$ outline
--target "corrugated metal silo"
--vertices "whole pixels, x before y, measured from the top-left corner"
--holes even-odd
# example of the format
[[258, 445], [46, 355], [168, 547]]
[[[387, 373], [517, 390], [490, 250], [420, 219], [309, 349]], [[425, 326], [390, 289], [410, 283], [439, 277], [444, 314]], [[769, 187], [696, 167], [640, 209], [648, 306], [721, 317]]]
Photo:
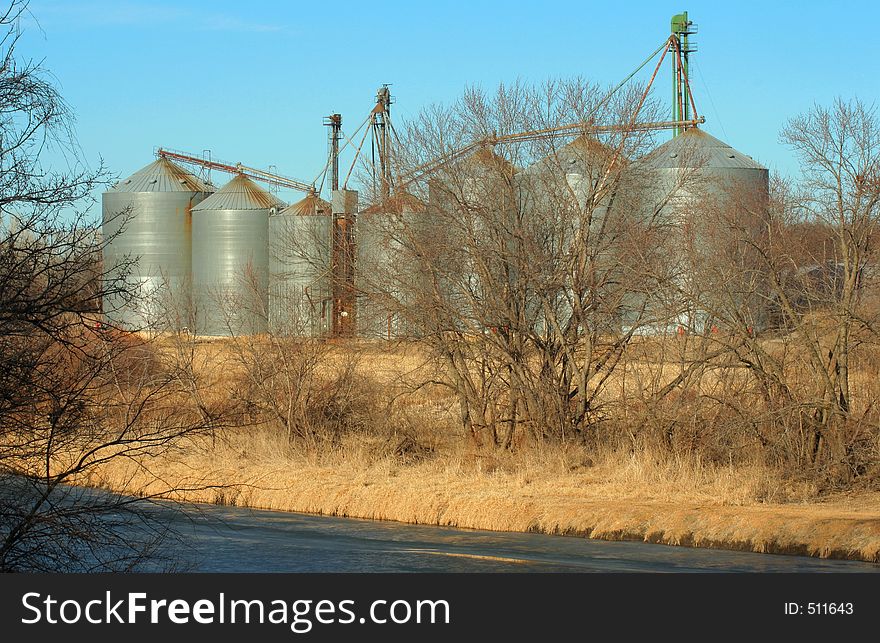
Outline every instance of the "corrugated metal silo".
[[117, 184], [103, 194], [102, 213], [102, 233], [108, 242], [104, 252], [105, 270], [122, 270], [126, 261], [137, 260], [128, 280], [133, 286], [132, 298], [126, 302], [120, 297], [107, 297], [104, 302], [104, 311], [108, 322], [127, 329], [177, 329], [191, 325], [190, 287], [192, 267], [191, 250], [192, 224], [191, 209], [212, 193], [214, 189], [169, 160], [160, 158]]
[[[626, 166], [626, 159], [596, 138], [581, 135], [549, 152], [545, 156], [515, 175], [518, 221], [511, 224], [511, 230], [520, 229], [513, 236], [522, 236], [530, 241], [525, 246], [528, 255], [521, 262], [529, 266], [528, 281], [541, 295], [529, 293], [528, 301], [524, 302], [524, 312], [527, 323], [540, 332], [553, 327], [546, 317], [544, 306], [546, 299], [558, 324], [564, 327], [572, 312], [572, 283], [559, 277], [558, 264], [577, 240], [584, 241], [590, 248], [589, 255], [602, 275], [603, 290], [591, 311], [591, 323], [611, 333], [619, 326], [618, 313], [615, 309], [616, 294], [612, 285], [621, 282], [614, 273], [618, 263], [615, 258], [617, 233], [613, 228], [616, 221], [606, 226], [606, 215], [618, 189], [621, 168]], [[515, 253], [517, 246], [512, 238], [510, 253]], [[588, 223], [589, 231], [580, 229]]]
[[[488, 280], [483, 278], [476, 265], [480, 262], [473, 240], [484, 238], [490, 243], [499, 243], [504, 217], [510, 216], [516, 206], [514, 181], [516, 166], [487, 146], [435, 172], [428, 181], [428, 210], [424, 222], [424, 236], [432, 241], [426, 245], [425, 262], [433, 265], [435, 302], [425, 302], [434, 309], [430, 312], [441, 328], [466, 327], [471, 331], [484, 332], [491, 326], [483, 311], [474, 308], [475, 303], [484, 300], [499, 287], [500, 274], [494, 273]], [[492, 260], [491, 270], [503, 271], [500, 249], [486, 246], [483, 258]]]
[[641, 166], [658, 171], [662, 191], [674, 191], [673, 199], [691, 196], [701, 190], [726, 198], [732, 189], [751, 191], [767, 194], [769, 187], [769, 172], [765, 167], [727, 144], [697, 128], [691, 128], [655, 149], [640, 162]]
[[425, 236], [426, 205], [416, 197], [406, 192], [398, 192], [382, 203], [376, 204], [359, 213], [356, 226], [357, 256], [355, 282], [358, 293], [358, 334], [365, 338], [392, 339], [410, 337], [418, 332], [405, 313], [411, 313], [419, 295], [420, 268], [414, 255], [427, 240]]
[[518, 206], [523, 212], [537, 212], [542, 226], [554, 225], [560, 227], [547, 236], [560, 243], [570, 243], [577, 231], [581, 213], [589, 211], [591, 228], [600, 229], [616, 186], [617, 175], [614, 168], [625, 167], [627, 161], [596, 139], [579, 136], [528, 167], [516, 173], [514, 180], [516, 185]]
[[[769, 191], [769, 171], [748, 156], [701, 130], [692, 128], [658, 147], [634, 165], [649, 176], [652, 184], [647, 190], [647, 215], [659, 211], [661, 222], [679, 232], [671, 238], [670, 262], [679, 275], [675, 278], [686, 292], [710, 291], [712, 282], [696, 283], [702, 279], [699, 268], [726, 244], [734, 240], [732, 235], [759, 234], [765, 221], [766, 207]], [[683, 310], [662, 329], [667, 332], [674, 326], [703, 332], [710, 319], [698, 302], [685, 301]], [[749, 294], [743, 291], [741, 305], [746, 307]], [[753, 309], [753, 314], [759, 317], [762, 313]]]
[[196, 333], [216, 336], [266, 333], [268, 322], [269, 226], [269, 216], [285, 207], [285, 203], [246, 177], [238, 175], [213, 195], [193, 208], [193, 293]]
[[313, 193], [269, 218], [270, 246], [269, 269], [269, 330], [274, 334], [292, 336], [319, 337], [328, 335], [331, 327], [332, 310], [331, 239], [333, 221], [330, 203]]
[[512, 164], [489, 147], [481, 147], [470, 155], [450, 164], [434, 174], [429, 183], [429, 209], [462, 207], [474, 209], [486, 208], [490, 204], [495, 204], [508, 196], [507, 184], [511, 181], [516, 170]]

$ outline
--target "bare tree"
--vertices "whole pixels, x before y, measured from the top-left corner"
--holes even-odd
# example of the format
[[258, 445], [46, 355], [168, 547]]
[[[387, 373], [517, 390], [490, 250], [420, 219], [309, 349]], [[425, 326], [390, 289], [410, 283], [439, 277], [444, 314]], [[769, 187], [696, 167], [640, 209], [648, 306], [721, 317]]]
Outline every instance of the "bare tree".
[[[857, 100], [847, 102], [837, 99], [830, 108], [818, 106], [789, 122], [780, 137], [801, 159], [801, 178], [795, 182], [774, 180], [769, 201], [731, 185], [725, 198], [706, 199], [694, 204], [694, 219], [700, 221], [703, 248], [691, 248], [690, 259], [695, 279], [684, 295], [705, 313], [710, 321], [705, 336], [692, 339], [692, 349], [685, 359], [691, 372], [702, 376], [686, 383], [704, 409], [715, 407], [734, 417], [743, 429], [732, 447], [740, 452], [751, 443], [766, 459], [825, 474], [836, 484], [846, 484], [871, 471], [879, 455], [876, 447], [878, 390], [863, 379], [865, 365], [872, 363], [877, 344], [876, 266], [880, 155], [876, 111]], [[726, 391], [710, 390], [709, 382], [725, 381]], [[855, 367], [863, 373], [854, 377]]]
[[[538, 89], [518, 85], [500, 88], [492, 97], [473, 89], [451, 108], [431, 108], [412, 123], [402, 140], [404, 168], [417, 168], [475, 140], [578, 122], [586, 124], [573, 141], [538, 134], [526, 141], [475, 151], [471, 156], [437, 167], [425, 182], [406, 186], [428, 206], [425, 214], [385, 212], [385, 246], [392, 249], [392, 261], [376, 262], [385, 267], [364, 270], [364, 289], [405, 321], [406, 333], [430, 348], [438, 363], [437, 379], [457, 393], [462, 424], [476, 443], [512, 448], [522, 439], [584, 439], [606, 416], [605, 391], [628, 343], [646, 328], [659, 324], [667, 313], [658, 295], [670, 275], [663, 259], [667, 236], [659, 213], [643, 211], [644, 177], [628, 160], [645, 152], [651, 136], [632, 127], [638, 117], [650, 120], [653, 104], [638, 111], [643, 91], [637, 88], [607, 99], [600, 88], [578, 81], [569, 83], [549, 83]], [[592, 130], [590, 123], [617, 123], [623, 126], [599, 136]]]
[[[219, 410], [200, 412], [181, 403], [186, 392], [155, 346], [134, 334], [119, 332], [102, 324], [101, 309], [103, 300], [128, 296], [123, 265], [110, 274], [103, 270], [101, 254], [108, 241], [88, 218], [93, 192], [108, 182], [104, 168], [92, 171], [79, 163], [70, 110], [40, 65], [20, 61], [15, 52], [24, 2], [12, 2], [0, 20], [3, 29], [0, 80], [0, 206], [4, 225], [0, 233], [0, 521], [0, 571], [58, 571], [128, 569], [162, 558], [157, 546], [166, 530], [160, 522], [150, 521], [142, 500], [71, 485], [101, 486], [102, 465], [119, 458], [148, 463], [148, 456], [166, 452], [186, 436], [218, 427]], [[67, 163], [48, 163], [44, 153], [59, 149]], [[136, 495], [139, 487], [125, 490]]]

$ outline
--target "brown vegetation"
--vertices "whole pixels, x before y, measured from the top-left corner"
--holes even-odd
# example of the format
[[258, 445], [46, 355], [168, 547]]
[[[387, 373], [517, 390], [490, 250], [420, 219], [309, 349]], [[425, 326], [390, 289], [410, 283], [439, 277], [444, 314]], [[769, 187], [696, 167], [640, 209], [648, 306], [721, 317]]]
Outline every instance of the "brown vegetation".
[[[879, 560], [880, 514], [874, 507], [880, 480], [880, 389], [875, 237], [880, 213], [880, 131], [875, 114], [861, 104], [839, 102], [792, 120], [782, 137], [804, 160], [804, 180], [797, 184], [711, 184], [693, 158], [659, 182], [650, 165], [621, 161], [640, 156], [651, 143], [643, 132], [618, 130], [597, 139], [590, 131], [566, 146], [541, 136], [494, 152], [485, 149], [436, 171], [424, 184], [406, 186], [429, 205], [426, 212], [372, 214], [381, 230], [378, 254], [360, 267], [359, 291], [398, 341], [328, 343], [320, 340], [241, 335], [214, 342], [173, 335], [155, 346], [173, 365], [185, 354], [190, 396], [198, 409], [220, 404], [239, 425], [148, 462], [117, 460], [81, 480], [118, 489], [117, 480], [136, 480], [148, 494], [155, 478], [180, 490], [207, 484], [208, 490], [172, 496], [279, 509], [493, 529], [526, 530]], [[455, 106], [426, 113], [404, 135], [405, 164], [416, 167], [488, 132], [543, 130], [565, 122], [635, 122], [638, 94], [606, 100], [597, 88], [584, 83], [548, 84], [537, 90], [514, 85], [491, 96], [472, 90]]]
[[[253, 271], [241, 275], [247, 288], [226, 303], [228, 339], [209, 341], [180, 332], [146, 337], [97, 325], [94, 312], [112, 299], [125, 304], [138, 296], [124, 266], [103, 267], [100, 256], [107, 243], [85, 219], [92, 193], [109, 179], [103, 170], [52, 173], [39, 162], [47, 143], [75, 151], [69, 109], [39, 64], [21, 63], [14, 54], [24, 2], [14, 0], [0, 17], [1, 213], [15, 212], [17, 221], [0, 232], [0, 570], [130, 570], [156, 554], [164, 530], [138, 509], [137, 497], [160, 496], [310, 512], [506, 530], [526, 530], [879, 560], [880, 408], [876, 226], [880, 218], [880, 130], [874, 110], [841, 100], [790, 121], [782, 136], [803, 161], [803, 181], [748, 191], [727, 184], [704, 192], [698, 163], [684, 164], [660, 183], [641, 159], [653, 143], [647, 130], [625, 125], [653, 119], [639, 88], [611, 95], [585, 82], [503, 87], [493, 97], [472, 89], [454, 106], [426, 111], [401, 134], [399, 168], [404, 176], [475, 141], [581, 122], [580, 137], [566, 144], [538, 134], [497, 150], [481, 149], [406, 187], [412, 196], [384, 213], [379, 266], [359, 266], [358, 295], [378, 308], [397, 344], [242, 334], [235, 317], [247, 306], [265, 321], [267, 291]], [[352, 295], [350, 264], [334, 292]], [[591, 123], [619, 124], [598, 135]], [[86, 485], [126, 494], [93, 493]]]
[[[440, 386], [412, 386], [425, 381], [432, 364], [418, 347], [371, 344], [325, 346], [320, 364], [311, 375], [312, 401], [294, 414], [298, 428], [291, 431], [274, 408], [253, 409], [238, 416], [243, 425], [186, 441], [160, 457], [112, 461], [82, 478], [81, 483], [149, 495], [158, 493], [185, 500], [334, 515], [486, 529], [541, 532], [758, 551], [880, 560], [880, 523], [876, 471], [844, 487], [825, 471], [799, 468], [784, 459], [769, 459], [750, 422], [708, 406], [700, 396], [672, 395], [664, 404], [651, 404], [634, 394], [652, 381], [660, 385], [676, 377], [678, 364], [658, 361], [676, 340], [640, 342], [641, 360], [629, 361], [626, 388], [620, 379], [608, 388], [620, 397], [612, 406], [623, 414], [607, 422], [591, 443], [523, 441], [514, 450], [475, 445], [458, 422], [454, 393]], [[212, 405], [235, 398], [234, 391], [253, 384], [231, 340], [192, 340], [203, 402]], [[168, 357], [176, 353], [178, 338], [157, 340], [158, 354]], [[239, 396], [237, 403], [241, 409], [250, 405]]]

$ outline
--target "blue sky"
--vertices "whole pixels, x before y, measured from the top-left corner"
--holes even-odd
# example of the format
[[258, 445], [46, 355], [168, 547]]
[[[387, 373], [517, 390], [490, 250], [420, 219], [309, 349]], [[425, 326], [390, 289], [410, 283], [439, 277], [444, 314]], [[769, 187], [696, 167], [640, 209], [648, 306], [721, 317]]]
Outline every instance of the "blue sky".
[[[707, 118], [705, 129], [782, 174], [794, 174], [797, 166], [791, 153], [778, 142], [778, 132], [788, 118], [839, 95], [874, 102], [879, 94], [880, 9], [874, 2], [568, 2], [530, 2], [475, 0], [467, 2], [323, 2], [118, 0], [31, 0], [29, 18], [18, 53], [44, 61], [77, 114], [78, 139], [87, 160], [94, 165], [101, 156], [115, 173], [126, 176], [152, 160], [153, 148], [163, 146], [198, 152], [209, 147], [215, 156], [260, 167], [276, 166], [279, 172], [311, 182], [326, 159], [326, 131], [321, 117], [340, 111], [350, 132], [373, 107], [376, 87], [392, 82], [397, 120], [414, 114], [428, 104], [453, 101], [469, 83], [491, 88], [500, 82], [581, 76], [605, 85], [621, 80], [668, 36], [670, 15], [686, 10], [699, 27], [691, 74], [698, 106]], [[667, 64], [658, 85], [665, 100], [670, 74]], [[280, 194], [289, 200], [299, 197], [294, 193]]]

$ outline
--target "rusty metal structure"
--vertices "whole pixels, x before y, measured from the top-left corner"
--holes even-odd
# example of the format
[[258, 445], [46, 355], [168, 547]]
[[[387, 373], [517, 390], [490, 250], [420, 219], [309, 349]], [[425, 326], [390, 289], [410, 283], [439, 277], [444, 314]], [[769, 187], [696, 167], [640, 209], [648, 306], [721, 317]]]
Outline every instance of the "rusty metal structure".
[[358, 192], [344, 189], [332, 192], [331, 204], [333, 221], [332, 232], [332, 255], [331, 259], [333, 310], [331, 335], [338, 338], [350, 338], [355, 336], [357, 331], [357, 313], [355, 283], [355, 265], [357, 254], [357, 248], [355, 240], [355, 229], [358, 207]]
[[120, 297], [108, 297], [103, 304], [108, 323], [127, 330], [178, 330], [192, 325], [190, 292], [192, 272], [192, 209], [212, 193], [215, 189], [168, 159], [160, 158], [115, 185], [102, 195], [102, 233], [109, 242], [104, 251], [105, 266], [110, 271], [123, 271], [128, 262], [134, 261], [127, 279], [132, 291], [131, 300], [124, 300]]
[[268, 184], [309, 193], [316, 192], [315, 182], [308, 183], [269, 171], [257, 169], [238, 162], [232, 163], [177, 150], [159, 147], [156, 151], [156, 156], [161, 159], [169, 159], [173, 161], [211, 170], [216, 170]]
[[391, 142], [392, 127], [391, 122], [391, 110], [392, 98], [388, 84], [384, 84], [377, 92], [376, 104], [371, 114], [373, 185], [373, 193], [377, 194], [376, 186], [378, 169], [379, 194], [384, 202], [389, 198], [393, 185]]
[[328, 135], [328, 161], [331, 177], [331, 190], [339, 190], [339, 152], [340, 154], [339, 142], [342, 137], [342, 118], [341, 114], [335, 113], [324, 118], [324, 125], [329, 128]]

